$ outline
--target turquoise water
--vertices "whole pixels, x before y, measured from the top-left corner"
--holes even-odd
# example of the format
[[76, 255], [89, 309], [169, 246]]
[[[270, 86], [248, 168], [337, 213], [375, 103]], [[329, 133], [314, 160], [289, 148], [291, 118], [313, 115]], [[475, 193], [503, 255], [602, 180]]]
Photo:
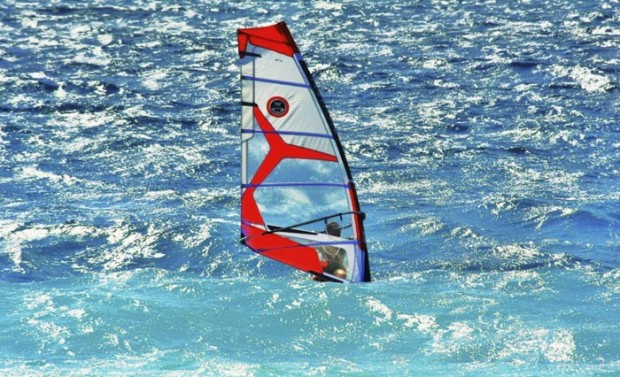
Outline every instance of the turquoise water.
[[[583, 376], [620, 374], [620, 170], [620, 54], [620, 14], [615, 1], [485, 2], [344, 2], [261, 3], [123, 1], [0, 2], [0, 193], [0, 375], [200, 375], [231, 376], [332, 375]], [[364, 210], [374, 283], [353, 285], [317, 284], [303, 274], [257, 256], [239, 244], [239, 90], [235, 29], [280, 21], [287, 21], [329, 107], [349, 159]]]

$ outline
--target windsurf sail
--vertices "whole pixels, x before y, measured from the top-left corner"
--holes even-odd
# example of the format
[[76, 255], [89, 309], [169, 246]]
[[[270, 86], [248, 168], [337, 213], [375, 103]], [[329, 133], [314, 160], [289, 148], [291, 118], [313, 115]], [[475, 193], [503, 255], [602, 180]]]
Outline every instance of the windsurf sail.
[[371, 278], [363, 224], [365, 216], [361, 211], [351, 173], [332, 120], [314, 81], [286, 24], [281, 22], [272, 26], [238, 29], [238, 50], [240, 58], [242, 102], [241, 139], [241, 242], [257, 253], [314, 275], [324, 280], [342, 282], [368, 282]]

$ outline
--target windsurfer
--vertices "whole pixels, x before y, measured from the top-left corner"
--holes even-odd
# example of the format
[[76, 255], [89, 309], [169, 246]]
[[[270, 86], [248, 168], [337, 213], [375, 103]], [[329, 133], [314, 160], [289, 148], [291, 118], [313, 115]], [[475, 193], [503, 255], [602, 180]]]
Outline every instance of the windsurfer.
[[[345, 279], [347, 275], [345, 264], [346, 251], [344, 249], [330, 245], [323, 245], [316, 248], [322, 263], [325, 264], [324, 271], [340, 278]], [[339, 224], [335, 222], [329, 222], [326, 227], [326, 233], [331, 236], [337, 237], [341, 237], [341, 228]], [[321, 280], [319, 277], [313, 277], [317, 280]]]

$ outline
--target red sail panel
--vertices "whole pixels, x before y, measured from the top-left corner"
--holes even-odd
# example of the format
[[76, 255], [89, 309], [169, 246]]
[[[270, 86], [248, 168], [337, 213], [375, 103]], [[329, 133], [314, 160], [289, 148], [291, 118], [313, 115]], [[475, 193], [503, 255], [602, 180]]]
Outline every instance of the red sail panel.
[[262, 27], [241, 29], [238, 30], [238, 47], [240, 56], [244, 58], [248, 43], [250, 43], [255, 46], [260, 47], [290, 56], [299, 51], [288, 28], [284, 22], [279, 23], [274, 25]]
[[322, 267], [315, 249], [300, 244], [284, 237], [281, 237], [275, 234], [271, 234], [261, 235], [265, 232], [261, 229], [244, 224], [242, 229], [247, 238], [246, 245], [265, 256], [306, 272], [312, 272], [318, 274], [322, 273]]

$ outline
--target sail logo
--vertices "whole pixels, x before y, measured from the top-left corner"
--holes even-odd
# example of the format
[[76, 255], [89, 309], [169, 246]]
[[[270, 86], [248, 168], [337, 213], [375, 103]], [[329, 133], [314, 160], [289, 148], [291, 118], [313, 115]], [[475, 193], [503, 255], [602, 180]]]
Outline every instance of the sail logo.
[[289, 105], [286, 99], [281, 97], [277, 96], [269, 99], [267, 105], [267, 109], [270, 115], [274, 116], [279, 118], [284, 116], [288, 113], [289, 109]]

